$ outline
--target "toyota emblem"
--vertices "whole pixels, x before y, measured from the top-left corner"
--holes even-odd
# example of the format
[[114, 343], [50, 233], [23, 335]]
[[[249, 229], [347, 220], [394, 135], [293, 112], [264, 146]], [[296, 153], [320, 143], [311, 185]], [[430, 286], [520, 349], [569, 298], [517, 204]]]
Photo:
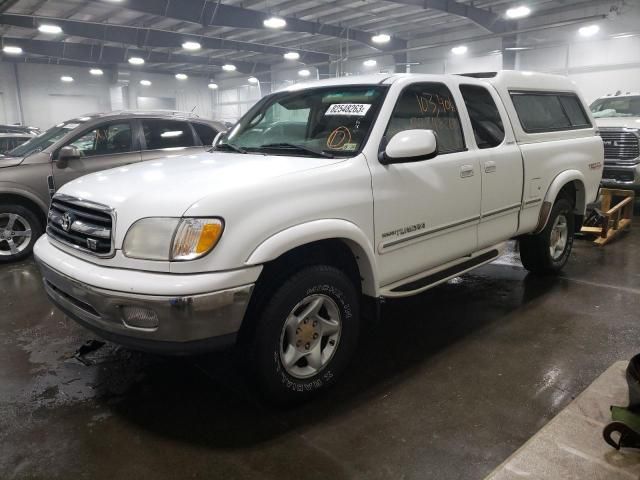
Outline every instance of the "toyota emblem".
[[69, 212], [65, 212], [62, 216], [60, 220], [60, 225], [62, 229], [66, 232], [70, 232], [69, 231], [74, 220], [72, 216]]

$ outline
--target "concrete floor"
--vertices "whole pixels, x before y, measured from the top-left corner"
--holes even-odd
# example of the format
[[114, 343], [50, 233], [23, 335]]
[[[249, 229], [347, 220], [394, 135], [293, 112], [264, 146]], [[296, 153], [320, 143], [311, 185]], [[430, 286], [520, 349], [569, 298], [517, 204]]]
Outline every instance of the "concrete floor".
[[615, 361], [629, 358], [640, 349], [640, 231], [633, 231], [606, 248], [596, 248], [586, 241], [577, 241], [568, 267], [561, 278], [538, 278], [526, 275], [513, 252], [492, 264], [419, 296], [386, 304], [383, 324], [362, 341], [358, 357], [341, 383], [319, 400], [291, 411], [274, 410], [257, 400], [249, 385], [235, 369], [229, 353], [196, 358], [164, 358], [129, 352], [108, 344], [87, 356], [91, 366], [72, 358], [78, 346], [93, 337], [51, 307], [42, 291], [39, 277], [32, 260], [0, 268], [0, 478], [93, 479], [134, 478], [138, 479], [213, 478], [398, 479], [402, 478], [479, 479], [491, 472]]

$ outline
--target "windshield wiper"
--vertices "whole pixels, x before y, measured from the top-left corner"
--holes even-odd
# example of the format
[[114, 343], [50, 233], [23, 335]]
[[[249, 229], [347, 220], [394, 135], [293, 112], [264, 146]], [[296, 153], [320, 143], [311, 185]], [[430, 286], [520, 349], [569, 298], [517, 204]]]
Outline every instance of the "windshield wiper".
[[227, 147], [227, 149], [235, 152], [244, 154], [249, 153], [244, 149], [238, 146], [231, 143], [220, 143], [212, 148], [210, 151], [214, 151], [223, 149], [223, 147]]
[[279, 143], [264, 144], [257, 148], [281, 149], [292, 150], [296, 150], [307, 153], [328, 158], [335, 158], [335, 156], [325, 151], [317, 150], [301, 145], [294, 144], [290, 143], [283, 142]]

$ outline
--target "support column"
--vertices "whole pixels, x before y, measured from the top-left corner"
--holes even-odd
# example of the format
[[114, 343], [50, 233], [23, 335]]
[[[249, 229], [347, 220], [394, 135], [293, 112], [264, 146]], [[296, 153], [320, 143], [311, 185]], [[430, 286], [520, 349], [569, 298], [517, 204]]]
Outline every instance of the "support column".
[[509, 35], [502, 38], [502, 68], [506, 70], [515, 70], [516, 66], [516, 56], [517, 52], [512, 50], [506, 50], [506, 48], [516, 47], [517, 43], [517, 35]]

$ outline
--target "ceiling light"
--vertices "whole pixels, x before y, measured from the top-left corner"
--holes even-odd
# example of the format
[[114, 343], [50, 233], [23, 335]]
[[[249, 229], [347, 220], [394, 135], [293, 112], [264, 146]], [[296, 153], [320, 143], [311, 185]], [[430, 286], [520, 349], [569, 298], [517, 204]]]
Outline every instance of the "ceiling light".
[[93, 75], [98, 76], [103, 75], [103, 70], [98, 68], [93, 68], [89, 71], [91, 75]]
[[208, 84], [208, 88], [213, 90], [218, 89], [218, 85], [215, 83], [212, 82]]
[[73, 77], [69, 76], [63, 76], [59, 79], [63, 82], [69, 83], [74, 81]]
[[528, 50], [531, 48], [529, 47], [505, 47], [505, 50], [510, 51], [517, 51]]
[[139, 81], [140, 85], [145, 86], [149, 86], [153, 83], [151, 81], [144, 79]]
[[311, 72], [307, 69], [303, 69], [298, 72], [298, 74], [299, 76], [306, 77], [310, 76]]
[[622, 34], [615, 35], [612, 37], [618, 39], [623, 38], [627, 38], [635, 36], [635, 34], [631, 33], [626, 33]]
[[457, 55], [461, 55], [465, 54], [468, 50], [468, 47], [464, 45], [460, 45], [460, 46], [453, 47], [451, 50], [453, 54]]
[[182, 49], [193, 51], [198, 50], [201, 48], [201, 44], [199, 42], [191, 41], [187, 41], [182, 44]]
[[23, 51], [21, 47], [11, 46], [7, 46], [3, 47], [3, 52], [9, 54], [21, 54]]
[[285, 26], [286, 26], [286, 21], [282, 18], [273, 16], [263, 21], [263, 25], [268, 28], [281, 28]]
[[300, 54], [297, 52], [288, 52], [284, 54], [284, 58], [288, 60], [297, 60], [300, 58]]
[[368, 59], [363, 62], [363, 65], [367, 67], [373, 67], [377, 65], [377, 61], [374, 59]]
[[186, 80], [188, 77], [189, 76], [183, 73], [177, 73], [175, 76], [176, 79], [181, 80]]
[[391, 39], [390, 35], [386, 34], [379, 34], [371, 37], [372, 42], [380, 44], [388, 43]]
[[596, 34], [600, 31], [600, 27], [598, 25], [592, 24], [594, 25], [590, 25], [582, 27], [578, 30], [579, 34], [584, 37], [588, 37], [592, 36]]
[[139, 57], [130, 57], [128, 60], [129, 63], [133, 65], [141, 65], [145, 63], [145, 61], [143, 58]]
[[506, 12], [506, 14], [507, 18], [514, 19], [522, 18], [528, 16], [531, 12], [530, 8], [529, 8], [525, 6], [517, 6], [519, 7], [509, 8]]
[[42, 33], [51, 34], [58, 34], [62, 33], [62, 28], [56, 25], [45, 24], [38, 26], [38, 30]]
[[226, 64], [222, 66], [222, 69], [229, 72], [234, 71], [236, 70], [236, 66], [232, 64]]
[[252, 84], [256, 84], [260, 82], [259, 81], [256, 77], [249, 77], [248, 80], [248, 82]]

